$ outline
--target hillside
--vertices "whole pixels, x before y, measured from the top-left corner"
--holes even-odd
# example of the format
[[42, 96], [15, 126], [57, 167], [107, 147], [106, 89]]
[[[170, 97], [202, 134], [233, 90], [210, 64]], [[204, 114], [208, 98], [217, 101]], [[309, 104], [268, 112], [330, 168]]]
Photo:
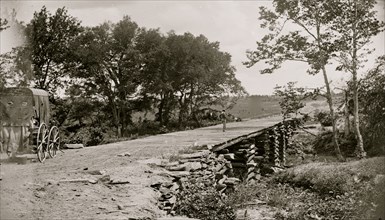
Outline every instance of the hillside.
[[273, 115], [280, 114], [281, 111], [279, 105], [279, 98], [274, 96], [267, 96], [254, 95], [250, 96], [239, 99], [235, 106], [231, 109], [227, 111], [236, 117], [239, 117], [243, 119], [250, 118], [259, 118], [261, 117]]

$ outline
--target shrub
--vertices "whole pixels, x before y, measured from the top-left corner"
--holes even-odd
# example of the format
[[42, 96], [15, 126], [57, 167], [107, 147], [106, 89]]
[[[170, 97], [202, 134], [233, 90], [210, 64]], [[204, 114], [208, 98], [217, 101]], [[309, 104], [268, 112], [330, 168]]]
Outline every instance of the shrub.
[[183, 188], [178, 196], [175, 208], [177, 214], [199, 219], [204, 220], [231, 220], [235, 219], [235, 212], [234, 208], [230, 205], [227, 199], [219, 192], [215, 188], [212, 181], [206, 182], [191, 179], [183, 183]]
[[228, 200], [231, 205], [235, 208], [245, 208], [249, 202], [253, 200], [254, 198], [258, 196], [256, 189], [256, 185], [255, 184], [251, 184], [243, 183], [236, 186], [235, 190], [228, 195]]
[[105, 138], [104, 130], [102, 128], [98, 127], [83, 127], [79, 129], [74, 133], [69, 133], [63, 137], [63, 141], [64, 143], [75, 144], [82, 144], [86, 146], [94, 146], [103, 143], [103, 142]]
[[[313, 143], [313, 147], [315, 151], [319, 154], [331, 155], [335, 155], [334, 154], [333, 133], [329, 131], [317, 135]], [[350, 155], [354, 155], [354, 152], [356, 144], [356, 140], [353, 133], [352, 133], [347, 137], [346, 137], [341, 133], [339, 133], [340, 149], [343, 155], [350, 156]]]
[[329, 113], [322, 111], [315, 115], [315, 116], [322, 126], [331, 126], [332, 124], [332, 119]]
[[368, 74], [364, 76], [359, 85], [359, 98], [361, 118], [360, 120], [361, 130], [363, 136], [365, 149], [369, 153], [367, 154], [373, 156], [384, 155], [385, 153], [385, 137], [384, 133], [385, 121], [385, 116], [384, 112], [385, 106], [385, 94], [384, 90], [385, 86], [385, 56], [382, 56], [377, 59], [375, 68], [369, 71]]

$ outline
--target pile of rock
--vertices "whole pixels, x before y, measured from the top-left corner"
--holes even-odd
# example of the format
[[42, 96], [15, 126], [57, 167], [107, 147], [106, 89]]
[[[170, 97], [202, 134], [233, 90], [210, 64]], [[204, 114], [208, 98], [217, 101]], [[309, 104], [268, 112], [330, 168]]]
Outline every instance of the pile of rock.
[[[173, 172], [171, 175], [175, 178], [174, 180], [179, 182], [183, 187], [183, 182], [189, 178], [194, 179], [200, 182], [204, 182], [207, 180], [214, 181], [215, 186], [217, 190], [222, 192], [229, 188], [233, 188], [237, 184], [240, 182], [240, 179], [234, 177], [233, 167], [231, 162], [228, 160], [233, 156], [230, 154], [217, 154], [212, 152], [208, 150], [204, 150], [199, 152], [190, 154], [184, 154], [180, 155], [180, 159], [176, 162], [170, 163], [166, 165], [166, 169]], [[188, 172], [186, 176], [181, 176], [180, 173], [173, 173], [176, 171]]]
[[286, 149], [290, 143], [289, 140], [293, 132], [292, 120], [284, 123], [280, 123], [266, 129], [232, 139], [224, 143], [214, 146], [209, 150], [204, 150], [189, 154], [182, 154], [177, 161], [167, 163], [162, 166], [169, 171], [169, 176], [173, 178], [171, 183], [159, 183], [151, 185], [160, 192], [159, 201], [159, 207], [172, 215], [179, 191], [183, 189], [185, 182], [192, 180], [202, 183], [211, 183], [220, 192], [232, 191], [236, 185], [243, 181], [250, 182], [258, 180], [261, 176], [282, 170], [286, 161]]
[[184, 186], [186, 182], [190, 182], [191, 179], [198, 182], [209, 182], [214, 183], [214, 187], [220, 192], [223, 193], [227, 190], [233, 190], [235, 186], [242, 181], [238, 178], [234, 177], [232, 163], [226, 159], [232, 156], [230, 155], [217, 154], [205, 149], [196, 153], [180, 155], [180, 160], [168, 163], [163, 165], [169, 172], [169, 176], [173, 178], [170, 182], [160, 183], [155, 183], [150, 186], [159, 192], [158, 204], [160, 209], [167, 211], [168, 214], [175, 214], [173, 210], [176, 202], [177, 196], [180, 191]]
[[179, 191], [179, 184], [176, 182], [166, 182], [160, 183], [162, 182], [158, 182], [151, 185], [151, 187], [155, 189], [159, 192], [158, 207], [162, 210], [166, 211], [169, 215], [170, 214], [174, 215], [176, 213], [173, 211], [177, 198], [176, 196]]

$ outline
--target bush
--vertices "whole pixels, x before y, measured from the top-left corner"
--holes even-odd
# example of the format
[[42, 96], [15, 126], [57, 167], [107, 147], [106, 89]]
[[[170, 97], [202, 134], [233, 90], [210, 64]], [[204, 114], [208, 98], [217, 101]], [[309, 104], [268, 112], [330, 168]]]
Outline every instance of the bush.
[[231, 220], [235, 219], [235, 212], [234, 208], [230, 205], [227, 199], [222, 194], [217, 191], [213, 185], [213, 181], [205, 182], [191, 179], [183, 183], [183, 188], [178, 196], [175, 208], [177, 214], [187, 216], [193, 218], [197, 218], [203, 220]]
[[231, 205], [235, 208], [246, 208], [248, 203], [258, 196], [256, 193], [256, 185], [252, 184], [243, 183], [238, 185], [234, 188], [236, 189], [228, 195], [228, 200]]
[[329, 113], [322, 111], [315, 115], [315, 116], [322, 126], [332, 126], [332, 119]]
[[[328, 131], [317, 135], [313, 143], [313, 147], [314, 149], [318, 154], [333, 155], [335, 154], [334, 148], [333, 137], [333, 133], [330, 131]], [[357, 143], [354, 134], [352, 133], [347, 137], [346, 137], [341, 133], [339, 133], [340, 149], [342, 154], [346, 156], [350, 156], [354, 155], [354, 152], [356, 144]]]
[[103, 143], [103, 142], [105, 138], [105, 133], [103, 129], [99, 127], [83, 127], [79, 129], [74, 133], [70, 133], [66, 134], [63, 138], [63, 142], [65, 143], [72, 144], [82, 144], [85, 146], [94, 146]]
[[363, 136], [365, 149], [370, 156], [376, 156], [385, 154], [385, 134], [384, 136], [385, 118], [384, 110], [385, 108], [385, 94], [384, 90], [385, 86], [385, 56], [383, 56], [378, 59], [376, 63], [376, 67], [369, 71], [367, 75], [362, 79], [359, 85], [359, 98], [361, 118], [360, 121], [362, 136]]

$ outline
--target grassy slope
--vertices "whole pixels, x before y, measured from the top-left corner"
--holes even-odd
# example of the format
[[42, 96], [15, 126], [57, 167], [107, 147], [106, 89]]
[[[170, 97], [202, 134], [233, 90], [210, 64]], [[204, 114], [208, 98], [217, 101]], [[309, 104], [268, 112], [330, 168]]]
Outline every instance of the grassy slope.
[[273, 115], [280, 114], [281, 111], [279, 105], [279, 98], [278, 98], [271, 96], [262, 96], [252, 95], [254, 96], [250, 96], [243, 98], [241, 98], [233, 108], [227, 111], [237, 117], [239, 117], [243, 119], [248, 118], [259, 118], [261, 117]]
[[248, 185], [239, 187], [234, 200], [237, 203], [252, 201], [253, 197], [266, 202], [275, 212], [274, 219], [377, 219], [385, 217], [385, 157], [377, 157], [357, 161], [324, 163], [316, 162], [301, 165], [288, 169], [269, 178], [264, 178], [259, 182], [254, 185]]
[[[239, 99], [235, 106], [231, 109], [227, 111], [237, 117], [244, 118], [256, 118], [273, 115], [280, 114], [281, 110], [279, 104], [280, 98], [275, 96], [265, 96], [253, 95]], [[316, 100], [308, 99], [304, 101], [305, 106], [300, 112], [309, 114], [312, 116], [322, 111], [328, 112], [329, 108], [327, 104], [326, 99], [322, 97], [318, 97]], [[335, 108], [341, 105], [343, 97], [337, 93], [334, 97]]]

